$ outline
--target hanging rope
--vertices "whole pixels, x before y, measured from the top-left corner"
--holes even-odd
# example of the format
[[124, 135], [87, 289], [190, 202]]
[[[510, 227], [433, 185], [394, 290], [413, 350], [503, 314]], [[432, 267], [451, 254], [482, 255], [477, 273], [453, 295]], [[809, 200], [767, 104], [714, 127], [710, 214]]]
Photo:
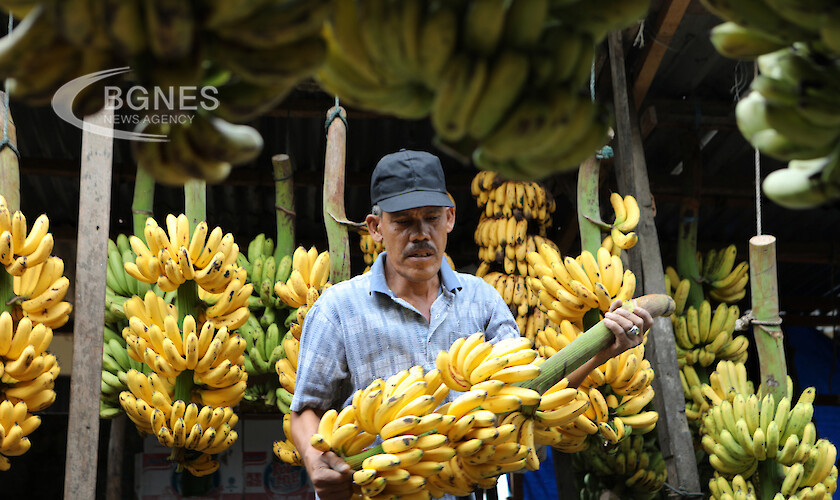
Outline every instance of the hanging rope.
[[[760, 155], [759, 151], [756, 147], [754, 151], [755, 157], [755, 195], [756, 217], [756, 235], [762, 235], [761, 190], [760, 163]], [[755, 79], [758, 75], [758, 70], [757, 61], [754, 64], [754, 73], [753, 78]]]
[[[19, 162], [20, 160], [20, 154], [18, 150], [11, 142], [8, 133], [10, 118], [10, 103], [8, 87], [8, 78], [4, 83], [4, 100], [5, 110], [2, 141], [0, 141], [0, 151], [4, 148], [8, 148], [13, 151]], [[8, 15], [8, 22], [7, 35], [12, 33], [13, 27], [13, 17], [10, 12]]]
[[325, 133], [328, 133], [330, 126], [335, 119], [340, 119], [344, 123], [345, 129], [349, 129], [348, 123], [345, 116], [341, 113], [341, 109], [339, 106], [339, 99], [337, 95], [335, 97], [335, 105], [332, 110], [328, 115], [325, 122]]

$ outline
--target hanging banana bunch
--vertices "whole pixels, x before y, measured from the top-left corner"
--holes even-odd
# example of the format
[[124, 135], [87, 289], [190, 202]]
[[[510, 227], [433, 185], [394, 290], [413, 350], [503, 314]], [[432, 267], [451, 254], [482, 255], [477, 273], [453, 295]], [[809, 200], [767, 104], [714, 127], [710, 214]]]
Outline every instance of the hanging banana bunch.
[[813, 387], [804, 390], [795, 403], [792, 392], [792, 382], [789, 377], [786, 395], [776, 402], [772, 394], [765, 394], [761, 387], [756, 394], [746, 376], [746, 369], [742, 363], [721, 361], [710, 377], [710, 383], [702, 385], [701, 392], [708, 401], [709, 409], [703, 414], [701, 430], [703, 448], [709, 455], [709, 461], [717, 475], [708, 483], [714, 498], [722, 498], [739, 485], [761, 485], [761, 489], [772, 488], [769, 493], [778, 492], [774, 498], [831, 498], [837, 487], [836, 447], [827, 440], [817, 438], [816, 429], [812, 420], [815, 391]]
[[609, 490], [620, 498], [646, 500], [657, 496], [667, 478], [667, 472], [664, 459], [653, 435], [649, 434], [644, 436], [638, 435], [629, 436], [614, 447], [603, 447], [595, 446], [587, 448], [584, 452], [574, 456], [573, 461], [576, 470], [588, 471], [584, 478], [584, 488], [582, 493], [593, 500], [599, 499], [604, 490]]
[[622, 249], [625, 250], [634, 247], [638, 240], [638, 236], [633, 231], [637, 226], [640, 220], [640, 209], [638, 203], [634, 197], [630, 195], [623, 197], [617, 193], [613, 192], [610, 196], [610, 202], [615, 214], [614, 222], [607, 228], [610, 232], [604, 239], [601, 246], [605, 248], [613, 255], [619, 256]]
[[69, 286], [69, 280], [64, 274], [64, 261], [52, 255], [54, 240], [49, 230], [49, 218], [42, 213], [28, 229], [24, 214], [19, 211], [11, 214], [4, 197], [0, 194], [0, 262], [5, 270], [0, 273], [0, 288], [6, 296], [2, 298], [6, 308], [0, 315], [0, 436], [0, 470], [7, 470], [12, 466], [9, 457], [23, 455], [32, 446], [28, 437], [40, 424], [40, 417], [31, 414], [45, 409], [55, 401], [54, 382], [60, 371], [55, 355], [47, 352], [53, 337], [53, 329], [66, 325], [73, 306], [64, 300]]
[[[172, 459], [194, 475], [207, 475], [218, 469], [220, 463], [211, 456], [229, 448], [239, 436], [233, 429], [238, 420], [232, 409], [242, 399], [248, 376], [243, 364], [247, 341], [233, 331], [249, 319], [248, 305], [253, 286], [246, 282], [247, 271], [236, 262], [240, 251], [231, 234], [223, 234], [221, 227], [209, 231], [206, 222], [201, 221], [191, 233], [185, 214], [177, 216], [171, 214], [166, 217], [166, 231], [149, 217], [144, 228], [145, 243], [134, 235], [128, 239], [137, 260], [124, 263], [125, 272], [140, 282], [155, 283], [164, 293], [177, 291], [176, 304], [170, 304], [153, 290], [134, 296], [123, 303], [127, 326], [121, 331], [129, 361], [124, 383], [128, 389], [119, 394], [120, 405], [141, 433], [154, 434], [162, 445], [173, 448]], [[211, 294], [220, 294], [211, 306], [199, 299], [200, 294], [206, 298]], [[132, 368], [131, 361], [142, 364], [141, 369]]]

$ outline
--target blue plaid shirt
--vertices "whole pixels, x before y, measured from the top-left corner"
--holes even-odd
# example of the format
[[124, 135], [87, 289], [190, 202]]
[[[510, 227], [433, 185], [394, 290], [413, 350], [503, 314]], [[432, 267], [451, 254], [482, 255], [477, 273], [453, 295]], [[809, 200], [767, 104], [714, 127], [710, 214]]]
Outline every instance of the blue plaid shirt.
[[368, 386], [374, 379], [387, 377], [418, 364], [427, 371], [435, 368], [435, 361], [439, 351], [448, 349], [456, 339], [482, 330], [492, 342], [519, 335], [518, 327], [509, 309], [498, 292], [481, 278], [453, 271], [444, 258], [440, 272], [442, 290], [432, 305], [430, 322], [413, 306], [393, 293], [386, 283], [385, 272], [386, 251], [378, 256], [369, 272], [326, 289], [308, 313], [303, 327], [292, 410], [298, 412], [306, 408], [325, 410], [331, 408], [339, 409], [350, 403], [353, 393]]

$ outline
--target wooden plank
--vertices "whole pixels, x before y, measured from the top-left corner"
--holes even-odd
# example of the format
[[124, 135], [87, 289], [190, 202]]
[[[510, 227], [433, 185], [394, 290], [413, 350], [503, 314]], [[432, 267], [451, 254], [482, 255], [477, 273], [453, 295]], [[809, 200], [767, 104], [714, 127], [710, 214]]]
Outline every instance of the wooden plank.
[[330, 109], [327, 113], [328, 124], [324, 174], [323, 195], [324, 204], [323, 212], [329, 245], [331, 270], [330, 279], [333, 284], [350, 278], [349, 239], [347, 226], [339, 222], [347, 219], [344, 200], [345, 184], [346, 142], [347, 131], [345, 110], [339, 106]]
[[[68, 434], [64, 490], [64, 499], [95, 498], [99, 429], [99, 403], [104, 324], [102, 318], [105, 295], [105, 284], [110, 211], [113, 150], [113, 138], [95, 134], [85, 129], [82, 136], [79, 213], [75, 283], [73, 371], [68, 427]], [[85, 118], [85, 123], [108, 128], [113, 128], [113, 111], [106, 106], [102, 111]]]
[[[653, 205], [636, 108], [628, 93], [628, 84], [620, 33], [609, 34], [610, 61], [616, 117], [617, 156], [615, 169], [621, 194], [634, 194], [640, 206], [641, 219], [636, 231], [639, 236], [639, 243], [628, 252], [632, 268], [638, 277], [636, 295], [656, 293], [665, 293], [663, 267], [657, 230], [654, 224]], [[684, 395], [680, 382], [673, 331], [670, 318], [656, 318], [649, 334], [646, 355], [657, 373], [653, 383], [656, 394], [653, 405], [660, 415], [657, 427], [660, 447], [667, 466], [669, 484], [684, 492], [701, 492], [691, 433], [686, 420]], [[667, 497], [680, 496], [669, 489]]]
[[691, 0], [666, 0], [659, 11], [655, 25], [653, 39], [646, 46], [641, 57], [640, 68], [634, 83], [632, 92], [636, 110], [640, 107], [644, 100], [670, 44], [672, 39]]

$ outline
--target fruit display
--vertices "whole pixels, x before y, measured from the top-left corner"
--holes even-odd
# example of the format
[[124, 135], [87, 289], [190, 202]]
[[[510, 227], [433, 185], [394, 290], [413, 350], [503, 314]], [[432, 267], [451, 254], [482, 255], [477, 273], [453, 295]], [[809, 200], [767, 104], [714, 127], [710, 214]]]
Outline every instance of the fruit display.
[[724, 498], [729, 491], [739, 489], [743, 492], [758, 488], [764, 498], [770, 498], [766, 493], [777, 492], [774, 498], [831, 498], [837, 486], [836, 447], [825, 439], [818, 439], [813, 421], [814, 387], [804, 390], [795, 403], [790, 378], [786, 394], [777, 403], [772, 394], [765, 394], [761, 387], [755, 392], [742, 363], [721, 361], [710, 377], [710, 383], [702, 385], [701, 391], [708, 401], [709, 407], [703, 416], [701, 428], [702, 444], [717, 475], [708, 483], [714, 498]]
[[580, 92], [588, 80], [595, 49], [610, 30], [626, 27], [647, 13], [650, 1], [558, 2], [547, 0], [473, 0], [462, 2], [388, 2], [384, 0], [336, 0], [334, 15], [326, 26], [327, 58], [315, 76], [325, 89], [356, 106], [414, 120], [429, 115], [439, 144], [471, 159], [480, 169], [496, 171], [512, 180], [539, 179], [556, 172], [573, 169], [607, 142], [608, 118], [601, 103]]
[[[141, 86], [149, 100], [158, 89], [169, 93], [166, 101], [154, 106], [128, 93], [119, 102], [131, 100], [132, 109], [138, 111], [134, 133], [169, 135], [169, 142], [133, 142], [134, 155], [140, 167], [151, 173], [159, 183], [179, 185], [194, 177], [217, 183], [227, 177], [233, 165], [252, 161], [262, 149], [263, 139], [253, 127], [235, 124], [250, 121], [276, 106], [299, 81], [311, 75], [324, 61], [327, 47], [320, 30], [331, 8], [331, 1], [278, 0], [265, 2], [230, 2], [211, 0], [197, 4], [131, 0], [126, 2], [106, 2], [94, 7], [70, 2], [0, 2], [2, 7], [21, 21], [0, 45], [0, 75], [9, 81], [9, 92], [12, 98], [31, 105], [48, 105], [61, 86], [79, 77], [124, 75], [119, 83]], [[113, 79], [101, 78], [84, 86], [73, 101], [60, 104], [79, 119], [104, 107], [107, 85], [114, 86]], [[187, 96], [181, 107], [173, 102], [173, 96]], [[157, 117], [155, 113], [171, 113], [168, 120]], [[130, 73], [111, 69], [129, 67]]]
[[[173, 448], [171, 459], [195, 476], [207, 475], [218, 469], [220, 463], [211, 456], [230, 447], [239, 436], [233, 428], [239, 420], [232, 410], [243, 397], [248, 377], [243, 364], [247, 341], [233, 331], [247, 321], [249, 314], [248, 305], [252, 290], [251, 283], [243, 284], [248, 273], [237, 262], [239, 250], [230, 233], [226, 234], [219, 228], [208, 231], [207, 223], [201, 220], [191, 232], [186, 215], [166, 216], [166, 231], [151, 217], [146, 220], [143, 239], [132, 235], [128, 239], [136, 260], [123, 263], [125, 272], [136, 280], [159, 287], [160, 295], [150, 288], [143, 296], [135, 295], [122, 303], [127, 324], [122, 331], [128, 363], [122, 353], [117, 356], [118, 342], [108, 340], [108, 352], [125, 373], [124, 381], [117, 377], [127, 388], [119, 394], [119, 403], [140, 433], [154, 435], [162, 445]], [[168, 292], [176, 292], [175, 304], [168, 303], [162, 295]], [[210, 307], [199, 298], [219, 295]], [[143, 364], [139, 371], [131, 361]]]
[[11, 212], [4, 197], [0, 194], [0, 262], [3, 266], [0, 276], [0, 287], [4, 292], [4, 309], [0, 315], [0, 471], [10, 470], [11, 464], [10, 457], [20, 456], [30, 449], [31, 443], [28, 436], [40, 426], [40, 417], [32, 413], [44, 410], [56, 400], [54, 385], [60, 369], [55, 356], [47, 351], [53, 339], [53, 329], [66, 325], [73, 306], [64, 300], [69, 286], [69, 280], [64, 274], [64, 263], [62, 259], [51, 255], [54, 244], [53, 234], [49, 232], [49, 218], [42, 213], [29, 228], [24, 214], [19, 211]]
[[556, 207], [553, 197], [543, 186], [535, 182], [509, 181], [494, 172], [481, 171], [471, 181], [471, 192], [482, 212], [474, 234], [475, 241], [479, 247], [479, 264], [476, 274], [492, 285], [500, 294], [513, 313], [521, 334], [533, 342], [537, 331], [546, 326], [547, 317], [537, 306], [537, 297], [533, 289], [527, 286], [528, 266], [526, 255], [542, 244], [555, 245], [545, 237], [546, 229], [552, 224], [552, 215]]
[[838, 165], [838, 103], [840, 99], [840, 88], [837, 83], [840, 72], [836, 57], [840, 52], [840, 39], [837, 35], [840, 18], [840, 9], [829, 2], [762, 0], [731, 2], [720, 0], [703, 0], [704, 4], [714, 13], [726, 21], [712, 30], [711, 39], [718, 51], [725, 56], [756, 61], [760, 73], [751, 84], [751, 92], [737, 104], [736, 113], [739, 128], [746, 139], [762, 153], [789, 163], [787, 167], [770, 173], [762, 182], [762, 189], [769, 198], [782, 206], [792, 209], [812, 208], [840, 198], [840, 169]]

